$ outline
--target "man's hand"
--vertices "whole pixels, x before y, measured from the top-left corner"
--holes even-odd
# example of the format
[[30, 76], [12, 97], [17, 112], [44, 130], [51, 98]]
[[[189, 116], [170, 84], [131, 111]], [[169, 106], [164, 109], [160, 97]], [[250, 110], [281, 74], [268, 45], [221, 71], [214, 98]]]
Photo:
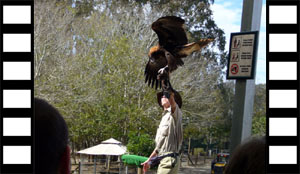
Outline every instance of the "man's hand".
[[148, 169], [150, 168], [149, 161], [150, 158], [147, 158], [149, 159], [140, 165], [143, 165], [143, 170], [144, 174], [145, 174]]
[[146, 172], [150, 167], [149, 162], [151, 158], [157, 156], [157, 154], [158, 154], [156, 150], [154, 149], [149, 158], [143, 163], [140, 165], [143, 165], [143, 170], [145, 174]]

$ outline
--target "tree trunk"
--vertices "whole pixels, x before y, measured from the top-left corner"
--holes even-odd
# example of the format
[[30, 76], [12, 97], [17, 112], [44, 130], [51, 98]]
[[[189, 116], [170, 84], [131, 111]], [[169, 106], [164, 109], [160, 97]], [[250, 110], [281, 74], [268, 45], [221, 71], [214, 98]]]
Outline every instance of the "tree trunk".
[[76, 143], [72, 142], [72, 154], [71, 152], [74, 162], [74, 164], [77, 164], [76, 159], [75, 148], [75, 144]]
[[[188, 159], [190, 154], [191, 138], [189, 136], [189, 140], [188, 151]], [[188, 160], [188, 165], [190, 165], [190, 160]]]

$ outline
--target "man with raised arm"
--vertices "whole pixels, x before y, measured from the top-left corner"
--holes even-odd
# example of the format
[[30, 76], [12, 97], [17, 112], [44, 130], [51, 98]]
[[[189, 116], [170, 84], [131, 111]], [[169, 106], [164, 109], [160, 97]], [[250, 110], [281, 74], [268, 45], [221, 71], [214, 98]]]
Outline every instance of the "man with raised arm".
[[[182, 123], [182, 113], [180, 109], [181, 105], [181, 102], [179, 102], [179, 107], [174, 98], [174, 92], [163, 91], [161, 96], [158, 93], [158, 100], [159, 104], [163, 107], [164, 111], [159, 127], [156, 134], [155, 140], [156, 146], [154, 150], [148, 159], [148, 160], [142, 163], [144, 171], [145, 173], [149, 169], [150, 165], [160, 160], [159, 166], [158, 167], [157, 174], [177, 174], [178, 172], [180, 159], [179, 158], [179, 152], [183, 140]], [[153, 159], [157, 159], [154, 162]]]

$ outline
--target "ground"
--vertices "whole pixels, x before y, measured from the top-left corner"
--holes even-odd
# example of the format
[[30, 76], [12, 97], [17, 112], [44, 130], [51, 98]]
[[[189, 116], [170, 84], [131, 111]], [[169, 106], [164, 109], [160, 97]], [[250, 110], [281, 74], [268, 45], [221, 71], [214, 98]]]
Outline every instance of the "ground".
[[204, 163], [206, 164], [197, 165], [196, 167], [190, 166], [182, 166], [180, 169], [178, 174], [210, 174], [211, 170], [211, 164], [209, 163]]
[[[196, 160], [194, 159], [193, 161], [194, 165], [190, 164], [188, 164], [187, 159], [187, 157], [183, 155], [181, 159], [181, 166], [178, 174], [210, 174], [211, 170], [211, 163], [212, 159], [204, 159], [204, 157], [201, 157]], [[110, 174], [117, 174], [119, 173], [126, 174], [126, 167], [124, 165], [120, 173], [119, 166], [120, 163], [114, 162], [113, 161], [110, 167]], [[82, 174], [94, 174], [94, 164], [91, 160], [91, 162], [86, 161], [85, 164], [82, 169]], [[101, 173], [105, 174], [106, 173], [105, 162], [98, 161], [97, 164], [96, 168], [97, 174]], [[75, 165], [73, 162], [72, 169], [72, 173], [76, 174], [80, 173], [79, 172], [78, 164]], [[127, 174], [137, 174], [137, 172], [136, 167], [129, 167], [128, 173]], [[156, 171], [152, 170], [154, 171], [150, 171], [146, 173], [148, 174], [156, 174]]]
[[[199, 158], [197, 161], [197, 165], [195, 165], [193, 166], [192, 164], [188, 165], [187, 161], [187, 157], [185, 156], [183, 156], [181, 166], [178, 174], [210, 174], [211, 170], [211, 163], [212, 159], [208, 159], [204, 160], [204, 158]], [[194, 162], [195, 164], [195, 160], [193, 160]]]

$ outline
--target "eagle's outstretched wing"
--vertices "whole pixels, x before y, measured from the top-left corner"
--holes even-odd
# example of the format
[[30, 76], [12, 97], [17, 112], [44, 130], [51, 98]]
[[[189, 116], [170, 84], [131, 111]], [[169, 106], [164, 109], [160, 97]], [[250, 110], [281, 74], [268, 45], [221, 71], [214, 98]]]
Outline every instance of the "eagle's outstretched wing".
[[[149, 60], [146, 66], [145, 71], [145, 83], [149, 82], [148, 83], [148, 86], [152, 85], [150, 86], [153, 88], [155, 82], [155, 89], [157, 89], [159, 84], [160, 88], [161, 86], [161, 81], [157, 79], [157, 77], [158, 73], [157, 73], [161, 67], [160, 65], [151, 63], [151, 61]], [[165, 65], [167, 65], [166, 63]]]
[[183, 27], [185, 21], [179, 17], [173, 16], [168, 16], [160, 18], [152, 24], [152, 28], [156, 33], [158, 35], [159, 41], [159, 45], [165, 49], [172, 53], [175, 47], [187, 44], [188, 40], [185, 31]]
[[177, 54], [181, 56], [179, 57], [184, 57], [188, 56], [192, 53], [196, 51], [199, 51], [204, 47], [206, 46], [211, 42], [215, 40], [211, 38], [206, 38], [204, 39], [200, 39], [199, 41], [183, 45], [183, 46], [178, 49]]

